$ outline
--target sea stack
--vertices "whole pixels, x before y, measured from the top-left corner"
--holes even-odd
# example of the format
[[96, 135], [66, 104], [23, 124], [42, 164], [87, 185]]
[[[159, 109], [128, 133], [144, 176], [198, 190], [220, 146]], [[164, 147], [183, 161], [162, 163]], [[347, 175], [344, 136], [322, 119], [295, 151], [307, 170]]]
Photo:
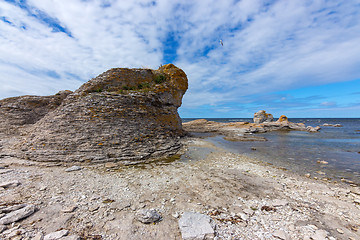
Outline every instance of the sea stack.
[[22, 149], [20, 155], [24, 158], [36, 161], [74, 162], [122, 162], [126, 164], [133, 164], [151, 159], [168, 157], [177, 153], [181, 146], [179, 139], [184, 133], [177, 110], [181, 105], [183, 96], [187, 89], [188, 85], [186, 74], [182, 70], [171, 64], [161, 66], [158, 70], [117, 68], [111, 69], [90, 80], [73, 93], [69, 94], [57, 108], [44, 116], [30, 127], [22, 142], [15, 147]]
[[274, 119], [272, 114], [266, 113], [266, 111], [265, 110], [261, 110], [259, 111], [255, 113], [254, 114], [254, 115], [253, 119], [254, 123], [258, 124], [263, 123], [272, 122], [273, 120]]

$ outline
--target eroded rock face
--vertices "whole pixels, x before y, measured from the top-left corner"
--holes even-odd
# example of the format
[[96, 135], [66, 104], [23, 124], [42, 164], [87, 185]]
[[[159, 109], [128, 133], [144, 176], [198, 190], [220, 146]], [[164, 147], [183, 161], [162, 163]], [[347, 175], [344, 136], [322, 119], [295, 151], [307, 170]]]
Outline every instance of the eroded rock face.
[[45, 116], [48, 113], [56, 109], [68, 95], [73, 92], [66, 90], [51, 96], [24, 96], [8, 98], [0, 100], [0, 133], [7, 135], [19, 134], [19, 128], [29, 126], [35, 123]]
[[255, 113], [254, 112], [254, 117], [253, 119], [254, 123], [258, 124], [261, 123], [268, 122], [272, 122], [273, 120], [274, 119], [272, 114], [266, 113], [266, 111], [265, 110], [261, 110], [259, 111]]
[[97, 162], [122, 161], [129, 164], [153, 158], [170, 156], [177, 153], [181, 146], [178, 139], [183, 133], [181, 121], [176, 109], [181, 105], [182, 96], [187, 89], [187, 78], [185, 72], [171, 64], [161, 66], [158, 70], [142, 69], [128, 69], [120, 68], [112, 69], [87, 82], [63, 101], [62, 105], [35, 123], [29, 131], [30, 133], [18, 147], [22, 149], [22, 157], [38, 161], [76, 161]]

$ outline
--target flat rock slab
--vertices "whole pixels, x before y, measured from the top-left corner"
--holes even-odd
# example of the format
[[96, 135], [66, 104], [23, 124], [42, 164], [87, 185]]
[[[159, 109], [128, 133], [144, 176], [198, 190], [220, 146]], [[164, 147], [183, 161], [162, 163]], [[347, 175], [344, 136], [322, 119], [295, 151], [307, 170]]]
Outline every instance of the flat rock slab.
[[13, 223], [25, 218], [31, 215], [36, 211], [36, 207], [33, 205], [28, 205], [22, 208], [11, 212], [6, 215], [0, 219], [0, 225], [5, 225]]
[[191, 212], [185, 212], [179, 220], [179, 227], [181, 232], [182, 238], [182, 239], [187, 240], [192, 240], [209, 239], [213, 239], [215, 234], [213, 226], [211, 224], [212, 219], [208, 216], [203, 214]]
[[278, 239], [285, 240], [290, 240], [290, 238], [287, 233], [283, 230], [275, 230], [277, 231], [273, 232], [273, 236]]
[[15, 205], [8, 207], [0, 209], [0, 213], [9, 213], [13, 211], [18, 210], [27, 206], [26, 204], [18, 204], [20, 205]]
[[64, 170], [67, 172], [78, 171], [82, 169], [80, 166], [73, 166]]
[[20, 185], [20, 182], [16, 180], [12, 181], [4, 182], [0, 183], [0, 187], [5, 188], [13, 187], [14, 185], [14, 187]]
[[52, 240], [63, 239], [61, 238], [65, 236], [68, 235], [69, 231], [67, 230], [61, 230], [59, 231], [54, 232], [47, 234], [44, 238], [44, 240]]
[[13, 169], [0, 169], [0, 174], [5, 174], [13, 171]]
[[314, 235], [311, 236], [311, 239], [314, 240], [326, 240], [328, 235], [328, 232], [324, 230], [320, 229], [321, 230], [316, 230]]
[[70, 236], [66, 236], [61, 238], [60, 240], [81, 240], [81, 238], [77, 235], [72, 235]]
[[288, 201], [284, 199], [277, 199], [273, 201], [271, 205], [274, 207], [278, 207], [288, 205]]

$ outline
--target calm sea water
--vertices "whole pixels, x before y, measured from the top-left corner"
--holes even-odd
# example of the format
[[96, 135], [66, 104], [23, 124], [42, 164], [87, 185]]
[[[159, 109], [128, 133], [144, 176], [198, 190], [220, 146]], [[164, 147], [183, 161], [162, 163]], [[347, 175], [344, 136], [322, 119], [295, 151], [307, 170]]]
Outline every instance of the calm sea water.
[[[323, 118], [319, 119], [308, 119], [298, 118], [289, 120], [297, 123], [301, 122], [307, 125], [314, 126], [322, 126], [320, 132], [315, 133], [311, 133], [299, 131], [276, 131], [256, 135], [263, 136], [269, 140], [265, 142], [232, 142], [224, 140], [222, 136], [209, 137], [208, 139], [216, 145], [233, 152], [245, 154], [258, 159], [302, 174], [309, 173], [320, 178], [330, 178], [336, 180], [344, 178], [360, 184], [360, 118], [342, 119], [327, 119]], [[206, 119], [208, 120], [222, 122], [232, 122], [245, 121], [252, 122], [251, 118], [235, 118], [221, 119]], [[340, 124], [344, 127], [326, 127], [321, 125], [325, 123], [334, 124]], [[329, 164], [319, 164], [318, 161], [325, 161]], [[183, 119], [184, 123], [195, 119]]]

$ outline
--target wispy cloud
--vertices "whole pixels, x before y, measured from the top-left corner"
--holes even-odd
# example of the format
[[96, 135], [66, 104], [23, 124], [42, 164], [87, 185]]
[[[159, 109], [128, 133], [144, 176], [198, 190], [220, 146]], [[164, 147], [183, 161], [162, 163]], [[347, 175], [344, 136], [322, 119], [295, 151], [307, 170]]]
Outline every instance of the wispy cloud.
[[[62, 89], [75, 89], [91, 78], [112, 67], [149, 67], [156, 68], [161, 64], [172, 62], [184, 69], [188, 76], [190, 88], [183, 101], [183, 108], [204, 110], [201, 106], [219, 107], [239, 103], [250, 96], [263, 95], [285, 90], [351, 80], [360, 79], [360, 4], [354, 0], [330, 1], [288, 1], [284, 0], [198, 1], [182, 0], [168, 1], [164, 0], [152, 1], [145, 0], [127, 1], [103, 0], [83, 1], [8, 0], [0, 2], [0, 98], [21, 94], [50, 94]], [[293, 105], [284, 95], [285, 99], [268, 106], [275, 108], [277, 103]], [[260, 107], [267, 102], [257, 102]], [[225, 45], [218, 44], [221, 38]]]

